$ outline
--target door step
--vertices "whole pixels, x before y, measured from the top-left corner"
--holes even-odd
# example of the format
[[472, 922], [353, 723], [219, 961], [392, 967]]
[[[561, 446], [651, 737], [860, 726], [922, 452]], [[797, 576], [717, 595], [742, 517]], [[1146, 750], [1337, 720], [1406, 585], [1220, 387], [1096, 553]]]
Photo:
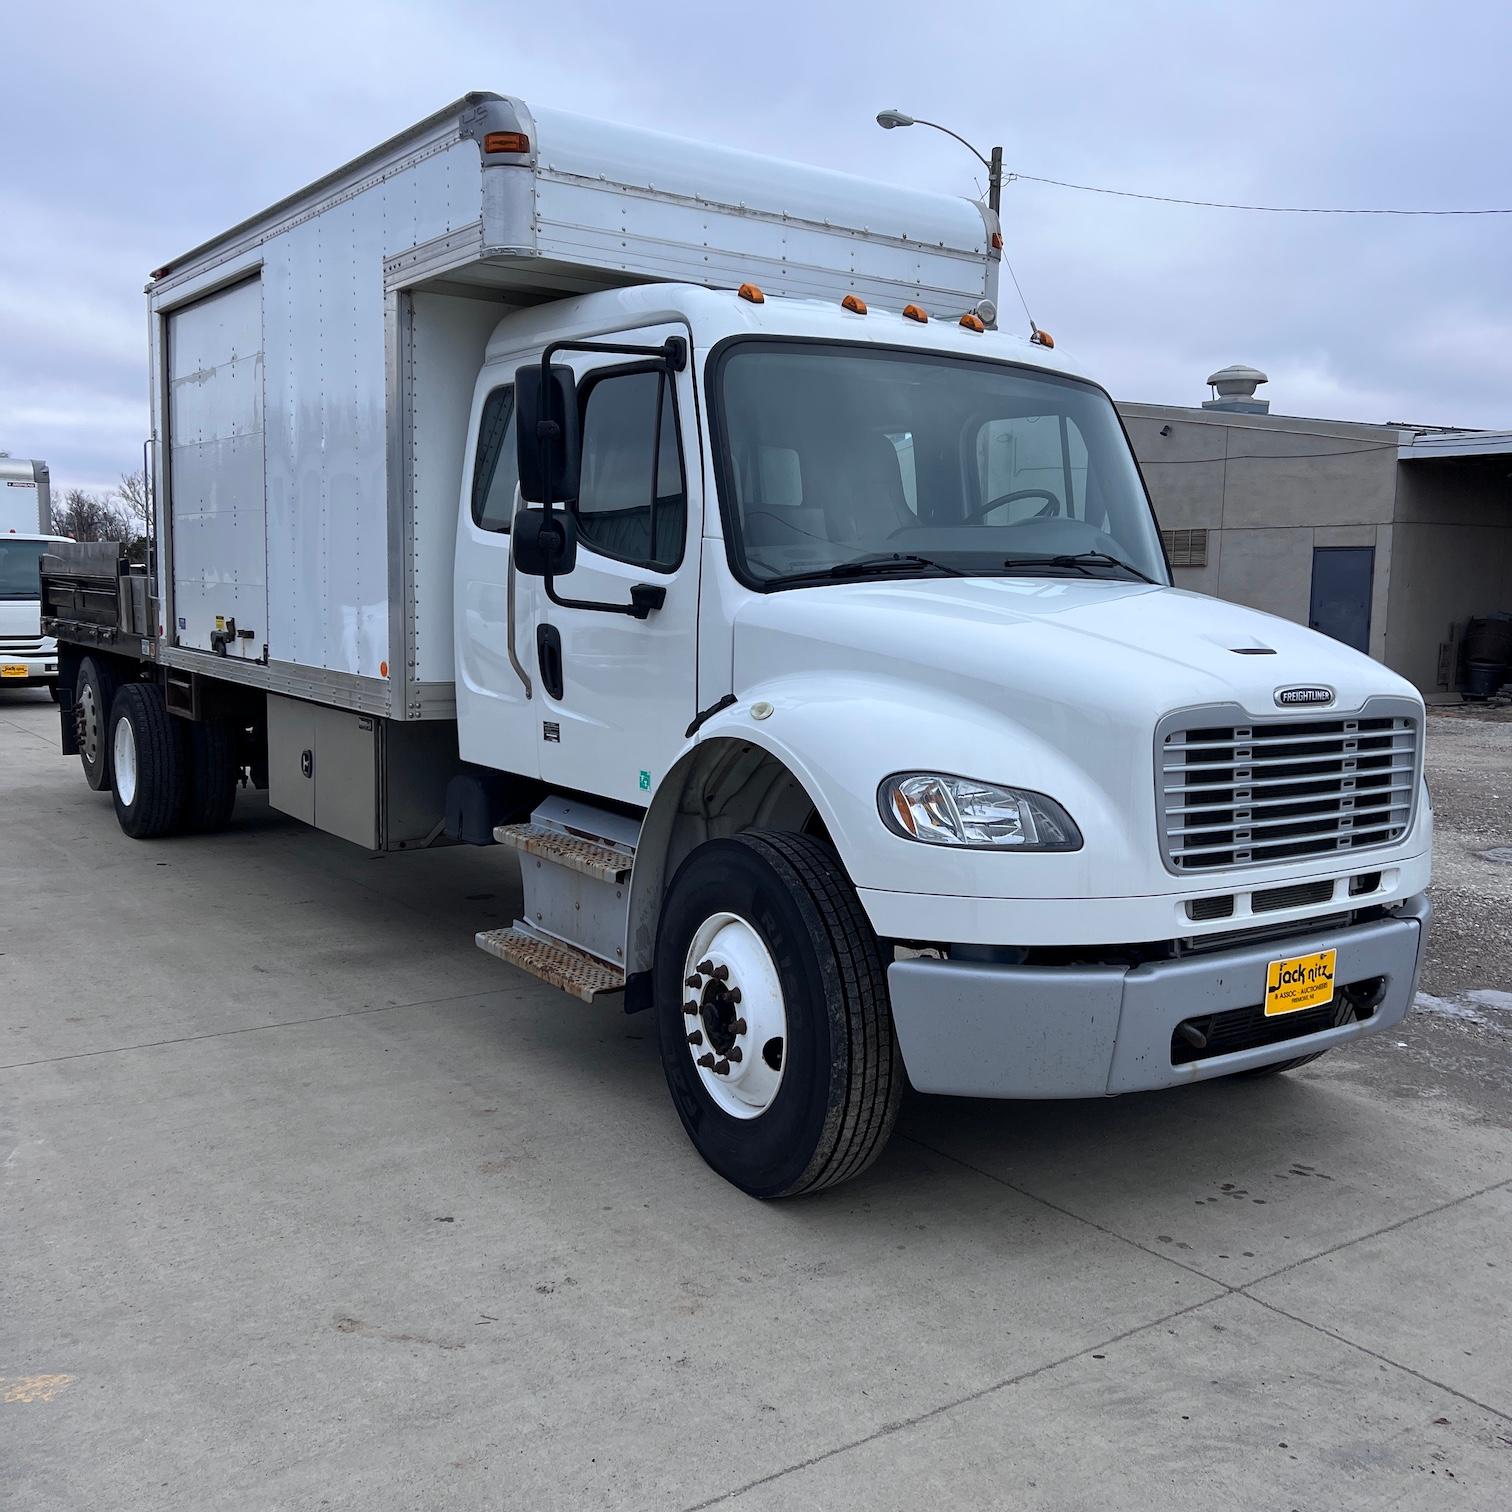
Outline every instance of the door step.
[[495, 827], [494, 836], [498, 843], [546, 862], [603, 882], [622, 882], [629, 874], [633, 864], [633, 853], [532, 822]]
[[547, 938], [518, 923], [513, 927], [478, 932], [474, 940], [480, 948], [508, 963], [517, 966], [553, 986], [584, 1002], [591, 1003], [598, 997], [623, 990], [626, 983], [623, 970], [562, 942]]

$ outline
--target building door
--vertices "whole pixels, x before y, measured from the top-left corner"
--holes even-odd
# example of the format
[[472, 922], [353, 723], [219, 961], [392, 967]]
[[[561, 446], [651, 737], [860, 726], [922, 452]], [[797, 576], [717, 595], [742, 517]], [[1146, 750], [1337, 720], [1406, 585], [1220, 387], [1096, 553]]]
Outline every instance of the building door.
[[1374, 547], [1337, 547], [1314, 549], [1309, 626], [1368, 655], [1374, 552]]

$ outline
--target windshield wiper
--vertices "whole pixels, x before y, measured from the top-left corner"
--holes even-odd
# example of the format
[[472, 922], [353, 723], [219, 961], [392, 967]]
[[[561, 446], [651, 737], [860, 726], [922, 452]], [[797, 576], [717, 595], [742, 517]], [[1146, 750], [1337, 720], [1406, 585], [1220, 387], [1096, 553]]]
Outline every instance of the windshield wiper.
[[925, 567], [950, 576], [965, 576], [964, 571], [927, 557], [911, 553], [878, 553], [806, 571], [789, 574], [770, 580], [774, 583], [790, 583], [800, 581], [829, 581], [878, 575], [910, 567]]
[[1089, 576], [1098, 576], [1091, 569], [1096, 566], [1116, 567], [1132, 575], [1141, 581], [1160, 587], [1156, 580], [1122, 558], [1101, 551], [1089, 551], [1081, 553], [1029, 558], [1009, 558], [1002, 564], [1007, 568], [1028, 568], [1048, 566], [1062, 567], [1080, 571]]

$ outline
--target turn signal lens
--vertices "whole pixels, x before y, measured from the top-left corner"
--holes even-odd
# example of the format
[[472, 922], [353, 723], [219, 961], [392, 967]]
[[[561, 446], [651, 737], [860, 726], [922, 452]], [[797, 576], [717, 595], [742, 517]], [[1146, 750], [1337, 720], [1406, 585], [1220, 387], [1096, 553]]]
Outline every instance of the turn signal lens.
[[486, 154], [505, 153], [529, 153], [530, 145], [528, 135], [522, 132], [492, 132], [484, 134], [483, 149]]
[[765, 296], [759, 287], [750, 283], [743, 283], [739, 286], [738, 293], [740, 298], [756, 304], [764, 303]]
[[984, 332], [986, 328], [985, 324], [977, 315], [968, 312], [961, 317], [959, 324], [963, 327], [978, 333]]
[[848, 294], [841, 300], [841, 307], [846, 310], [859, 315], [867, 315], [867, 306], [859, 297], [853, 294]]
[[929, 317], [922, 307], [916, 304], [910, 303], [903, 308], [902, 315], [906, 318], [922, 323], [927, 323]]
[[884, 780], [878, 790], [878, 804], [882, 819], [895, 834], [928, 844], [1027, 851], [1070, 851], [1080, 849], [1084, 840], [1073, 820], [1059, 804], [1044, 794], [994, 785], [942, 774], [901, 773]]

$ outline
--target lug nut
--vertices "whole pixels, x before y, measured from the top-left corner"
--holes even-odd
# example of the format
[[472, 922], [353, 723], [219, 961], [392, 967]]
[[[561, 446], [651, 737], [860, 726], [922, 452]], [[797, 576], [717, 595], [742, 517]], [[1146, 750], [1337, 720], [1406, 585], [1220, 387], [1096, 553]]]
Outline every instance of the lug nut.
[[696, 1064], [700, 1067], [717, 1070], [715, 1059], [712, 1053], [706, 1053], [697, 1058]]
[[695, 969], [698, 973], [706, 975], [712, 973], [713, 969], [712, 961], [706, 959], [698, 964]]
[[743, 1035], [747, 1032], [748, 1026], [745, 1018], [737, 1018], [733, 1026], [734, 1032], [738, 1035]]
[[703, 1043], [703, 1036], [701, 1031], [696, 1030], [688, 1034], [687, 1041], [690, 1045], [698, 1045]]
[[685, 979], [685, 986], [691, 989], [697, 989], [701, 986], [702, 980], [701, 976], [696, 973]]
[[727, 1057], [728, 1061], [738, 1063], [743, 1060], [743, 1053], [739, 1046], [732, 1046], [727, 1053]]
[[736, 987], [728, 990], [728, 1000], [732, 1005], [739, 1004], [742, 996], [740, 988]]
[[714, 1063], [712, 1068], [717, 1075], [728, 1075], [730, 1068], [730, 1063], [728, 1059], [722, 1059]]
[[695, 1002], [691, 1002], [684, 1005], [684, 1014], [690, 1016], [697, 1016], [700, 1010], [699, 1005]]
[[729, 969], [727, 965], [721, 964], [713, 968], [712, 974], [715, 979], [721, 982], [727, 981], [729, 977]]

